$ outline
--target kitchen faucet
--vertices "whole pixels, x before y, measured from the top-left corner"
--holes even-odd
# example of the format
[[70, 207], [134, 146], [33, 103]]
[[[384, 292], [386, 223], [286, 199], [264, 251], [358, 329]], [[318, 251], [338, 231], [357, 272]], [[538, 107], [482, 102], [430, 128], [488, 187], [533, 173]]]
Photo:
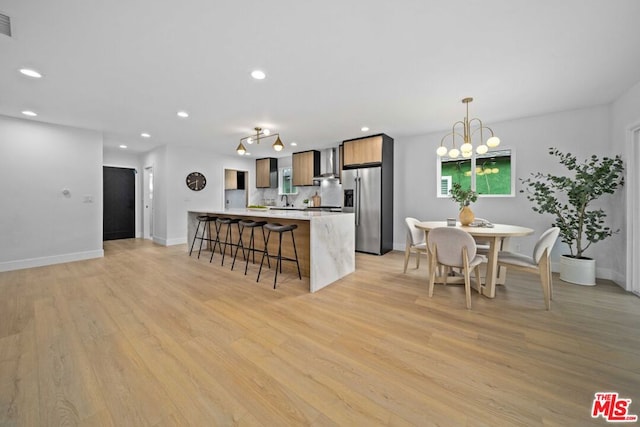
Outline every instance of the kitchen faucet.
[[281, 197], [281, 201], [284, 200], [285, 200], [285, 207], [291, 206], [289, 204], [288, 198], [288, 195], [284, 194]]

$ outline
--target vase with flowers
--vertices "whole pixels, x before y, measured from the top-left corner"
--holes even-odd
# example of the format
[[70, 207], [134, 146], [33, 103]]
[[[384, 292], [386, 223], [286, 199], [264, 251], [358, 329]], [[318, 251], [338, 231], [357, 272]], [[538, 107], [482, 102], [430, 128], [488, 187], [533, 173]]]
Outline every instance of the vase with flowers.
[[473, 202], [477, 201], [478, 196], [476, 192], [470, 189], [463, 189], [459, 183], [453, 183], [450, 192], [451, 198], [460, 205], [459, 219], [462, 225], [466, 226], [472, 223], [475, 218], [473, 211], [470, 209], [469, 205]]

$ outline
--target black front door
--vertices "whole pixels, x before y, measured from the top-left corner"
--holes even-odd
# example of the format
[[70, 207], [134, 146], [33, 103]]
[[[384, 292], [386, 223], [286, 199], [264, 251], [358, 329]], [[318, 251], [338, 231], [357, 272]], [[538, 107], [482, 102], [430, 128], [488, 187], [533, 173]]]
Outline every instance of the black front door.
[[135, 169], [108, 167], [104, 166], [103, 171], [103, 240], [109, 240], [129, 238], [135, 238]]

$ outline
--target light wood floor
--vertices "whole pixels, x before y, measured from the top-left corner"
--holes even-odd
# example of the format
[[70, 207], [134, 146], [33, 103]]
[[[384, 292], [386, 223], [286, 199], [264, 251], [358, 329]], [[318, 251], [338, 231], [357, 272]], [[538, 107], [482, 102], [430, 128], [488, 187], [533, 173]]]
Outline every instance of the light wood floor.
[[402, 275], [403, 254], [396, 252], [380, 257], [357, 254], [357, 272], [315, 294], [308, 294], [308, 283], [286, 274], [276, 291], [271, 288], [272, 272], [255, 284], [256, 267], [250, 267], [249, 275], [187, 256], [185, 246], [163, 247], [139, 239], [106, 242], [105, 258], [32, 269], [0, 273], [0, 426], [84, 425], [89, 426], [335, 425], [358, 426], [387, 425], [451, 426], [552, 425], [562, 426], [607, 425], [603, 419], [593, 420], [590, 416], [594, 392], [615, 391], [632, 400], [631, 413], [640, 414], [640, 299], [605, 281], [594, 287], [579, 287], [556, 280], [552, 311], [545, 312], [541, 289], [534, 276], [512, 273], [493, 301], [473, 293], [473, 311], [465, 310], [463, 290], [460, 286], [437, 286], [432, 299], [427, 298], [426, 265]]

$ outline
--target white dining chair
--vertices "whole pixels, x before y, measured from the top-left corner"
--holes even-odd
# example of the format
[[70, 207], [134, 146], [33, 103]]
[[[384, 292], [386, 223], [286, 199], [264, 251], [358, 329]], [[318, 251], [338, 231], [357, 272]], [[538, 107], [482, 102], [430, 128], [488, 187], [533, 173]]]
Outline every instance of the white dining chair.
[[474, 238], [468, 233], [462, 229], [450, 227], [438, 227], [429, 231], [427, 238], [427, 245], [429, 253], [430, 262], [429, 277], [429, 297], [432, 297], [434, 287], [436, 272], [436, 268], [440, 266], [444, 266], [444, 283], [446, 286], [450, 268], [461, 268], [464, 276], [466, 304], [467, 309], [471, 309], [471, 282], [470, 273], [473, 268], [475, 275], [476, 286], [479, 291], [481, 285], [479, 267], [481, 263], [486, 262], [486, 257], [476, 254], [476, 244]]
[[523, 254], [505, 251], [499, 251], [498, 256], [497, 264], [500, 266], [532, 273], [539, 274], [545, 302], [546, 309], [550, 311], [551, 305], [551, 300], [553, 296], [553, 289], [550, 258], [551, 251], [560, 233], [560, 229], [556, 227], [552, 227], [544, 232], [540, 237], [535, 246], [533, 252], [533, 256], [528, 256]]
[[416, 269], [419, 269], [420, 259], [420, 254], [427, 254], [425, 231], [416, 228], [415, 224], [420, 220], [410, 217], [405, 218], [406, 228], [406, 242], [404, 264], [404, 273], [406, 273], [409, 260], [411, 253], [415, 253], [416, 259]]

